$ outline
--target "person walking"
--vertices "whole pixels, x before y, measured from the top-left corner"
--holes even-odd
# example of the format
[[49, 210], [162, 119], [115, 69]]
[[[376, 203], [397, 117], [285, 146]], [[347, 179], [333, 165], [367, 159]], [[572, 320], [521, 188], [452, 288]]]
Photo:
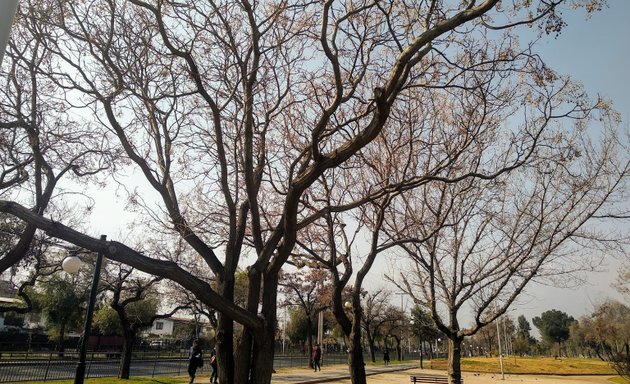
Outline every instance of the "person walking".
[[190, 379], [189, 384], [193, 384], [196, 373], [197, 368], [203, 365], [202, 351], [199, 345], [197, 340], [193, 340], [191, 348], [190, 347], [189, 358], [188, 372]]
[[390, 358], [388, 349], [386, 348], [383, 355], [384, 365], [388, 366], [390, 362]]
[[320, 347], [319, 344], [315, 344], [314, 348], [313, 346], [312, 356], [314, 371], [321, 371], [321, 363], [320, 365], [321, 356], [322, 352]]
[[217, 359], [216, 348], [213, 348], [213, 349], [210, 356], [210, 365], [212, 370], [210, 378], [210, 383], [217, 383], [218, 381], [218, 368]]

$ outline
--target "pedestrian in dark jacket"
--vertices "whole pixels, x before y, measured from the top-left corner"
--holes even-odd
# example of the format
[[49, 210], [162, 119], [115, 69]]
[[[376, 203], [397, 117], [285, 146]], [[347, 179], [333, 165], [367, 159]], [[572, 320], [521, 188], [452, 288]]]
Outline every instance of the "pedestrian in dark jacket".
[[317, 370], [321, 371], [321, 366], [320, 362], [321, 358], [321, 349], [319, 345], [320, 344], [315, 344], [314, 348], [313, 346], [312, 356], [314, 371], [318, 371]]
[[189, 384], [193, 384], [196, 373], [197, 368], [203, 364], [202, 355], [202, 351], [199, 345], [197, 340], [193, 340], [192, 347], [191, 345], [189, 356], [189, 360], [188, 371], [190, 379]]
[[210, 383], [217, 383], [218, 381], [218, 370], [217, 357], [216, 350], [217, 349], [213, 348], [210, 358], [210, 365], [212, 370], [210, 378]]

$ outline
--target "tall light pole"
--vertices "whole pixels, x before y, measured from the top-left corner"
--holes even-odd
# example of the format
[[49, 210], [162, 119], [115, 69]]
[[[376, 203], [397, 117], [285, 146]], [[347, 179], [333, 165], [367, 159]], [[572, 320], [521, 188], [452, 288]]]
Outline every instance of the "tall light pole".
[[[422, 338], [420, 334], [420, 332], [418, 332], [419, 346], [419, 361], [420, 369], [423, 369], [423, 343]], [[417, 327], [414, 327], [415, 323], [413, 319], [409, 321], [412, 327], [413, 328], [420, 331], [420, 325], [419, 323]], [[413, 335], [413, 330], [412, 333]]]
[[282, 351], [283, 355], [285, 354], [285, 350], [286, 334], [286, 328], [287, 314], [287, 310], [285, 305], [284, 309], [283, 320], [283, 327], [282, 346]]
[[402, 362], [403, 358], [403, 354], [404, 350], [403, 343], [403, 338], [404, 318], [404, 307], [403, 303], [405, 292], [395, 292], [395, 294], [400, 295], [401, 299], [401, 319], [400, 340], [400, 359]]
[[[86, 316], [83, 335], [80, 342], [79, 360], [77, 365], [74, 384], [83, 384], [85, 376], [86, 363], [87, 347], [88, 340], [91, 332], [91, 326], [97, 294], [98, 285], [100, 278], [100, 273], [103, 257], [102, 253], [98, 251], [95, 267]], [[62, 262], [62, 268], [69, 273], [77, 273], [81, 264], [80, 260], [76, 255], [72, 254]], [[101, 235], [101, 241], [106, 241], [106, 235]]]
[[498, 345], [498, 349], [500, 364], [502, 379], [503, 380], [505, 379], [504, 375], [503, 356], [501, 346], [501, 337], [499, 329], [499, 318], [498, 318], [494, 321], [496, 322], [497, 334]]
[[324, 337], [323, 330], [324, 316], [323, 310], [321, 310], [318, 312], [317, 339], [317, 343], [321, 346], [319, 347], [323, 347]]

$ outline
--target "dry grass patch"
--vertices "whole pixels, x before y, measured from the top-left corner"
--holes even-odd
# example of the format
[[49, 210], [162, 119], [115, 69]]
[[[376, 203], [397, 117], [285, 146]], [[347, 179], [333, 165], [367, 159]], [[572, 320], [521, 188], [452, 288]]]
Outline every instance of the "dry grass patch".
[[[504, 359], [503, 365], [505, 373], [518, 374], [547, 374], [570, 375], [593, 375], [608, 374], [612, 375], [617, 374], [608, 363], [597, 359], [563, 358], [539, 358], [517, 357], [509, 357]], [[463, 371], [476, 372], [488, 372], [486, 373], [500, 372], [500, 366], [499, 359], [495, 357], [490, 358], [482, 357], [473, 357], [471, 358], [463, 358], [461, 362]], [[441, 359], [432, 361], [432, 368], [446, 370], [446, 360]]]

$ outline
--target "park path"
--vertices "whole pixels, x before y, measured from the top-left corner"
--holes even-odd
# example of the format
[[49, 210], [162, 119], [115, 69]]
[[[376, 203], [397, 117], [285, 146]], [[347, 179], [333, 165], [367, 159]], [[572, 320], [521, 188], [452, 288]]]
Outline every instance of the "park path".
[[[612, 384], [609, 380], [612, 376], [570, 376], [548, 375], [506, 375], [503, 379], [500, 374], [468, 373], [464, 372], [463, 376], [465, 384], [572, 384]], [[347, 366], [340, 365], [322, 367], [322, 371], [316, 372], [306, 368], [295, 368], [279, 370], [272, 378], [272, 384], [313, 384], [317, 383], [350, 384]], [[420, 373], [440, 375], [444, 375], [444, 371], [425, 369], [421, 370], [411, 365], [390, 365], [389, 367], [379, 366], [366, 366], [366, 372], [368, 376], [367, 383], [372, 384], [409, 384], [409, 376]]]

